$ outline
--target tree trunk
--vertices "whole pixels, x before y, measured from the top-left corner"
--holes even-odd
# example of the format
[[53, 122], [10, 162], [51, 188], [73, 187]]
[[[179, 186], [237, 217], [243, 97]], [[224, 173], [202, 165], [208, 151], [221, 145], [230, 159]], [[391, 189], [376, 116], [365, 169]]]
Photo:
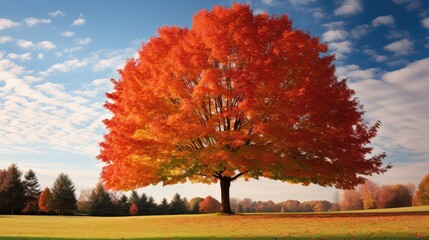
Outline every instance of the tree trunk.
[[231, 212], [230, 201], [230, 196], [229, 194], [231, 179], [230, 177], [222, 177], [220, 178], [221, 192], [222, 211], [222, 212], [226, 214], [233, 214], [232, 210]]

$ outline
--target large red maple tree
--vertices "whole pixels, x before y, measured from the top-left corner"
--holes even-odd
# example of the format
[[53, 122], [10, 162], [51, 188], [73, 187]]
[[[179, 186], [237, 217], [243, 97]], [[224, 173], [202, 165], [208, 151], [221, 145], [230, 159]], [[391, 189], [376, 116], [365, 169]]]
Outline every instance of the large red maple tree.
[[368, 145], [380, 126], [379, 121], [370, 127], [363, 119], [364, 112], [353, 91], [347, 87], [345, 80], [338, 80], [335, 76], [334, 56], [326, 55], [327, 46], [308, 34], [294, 28], [287, 16], [254, 15], [248, 5], [235, 4], [230, 8], [216, 7], [211, 11], [202, 10], [194, 16], [192, 28], [166, 27], [159, 28], [158, 35], [142, 45], [138, 58], [128, 60], [118, 80], [114, 80], [114, 91], [106, 95], [111, 100], [104, 105], [113, 113], [113, 118], [104, 121], [109, 131], [104, 138], [99, 157], [105, 164], [101, 175], [107, 187], [117, 189], [131, 189], [159, 183], [168, 184], [182, 183], [186, 181], [206, 183], [220, 182], [223, 213], [230, 213], [229, 192], [230, 183], [240, 177], [247, 179], [260, 177], [307, 185], [311, 183], [342, 188], [349, 188], [365, 181], [364, 175], [384, 173], [389, 166], [383, 167], [382, 161], [386, 154], [372, 155], [373, 148]]

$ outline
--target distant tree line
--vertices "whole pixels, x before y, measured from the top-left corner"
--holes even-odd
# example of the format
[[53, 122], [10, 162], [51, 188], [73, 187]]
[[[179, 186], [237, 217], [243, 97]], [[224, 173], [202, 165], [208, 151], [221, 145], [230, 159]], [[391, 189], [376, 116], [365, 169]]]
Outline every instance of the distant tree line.
[[[98, 216], [168, 215], [181, 214], [213, 213], [221, 211], [221, 203], [210, 195], [205, 198], [197, 197], [188, 200], [176, 193], [170, 201], [165, 198], [159, 203], [151, 196], [133, 190], [129, 196], [115, 191], [106, 191], [103, 184], [99, 183], [92, 189], [82, 190], [78, 200], [76, 197], [74, 184], [67, 174], [60, 173], [51, 188], [46, 187], [42, 192], [35, 172], [31, 169], [23, 175], [15, 163], [4, 169], [0, 169], [0, 214], [74, 214]], [[333, 203], [325, 200], [317, 201], [305, 201], [289, 200], [278, 203], [271, 201], [257, 201], [247, 198], [241, 200], [236, 198], [231, 198], [231, 208], [233, 212], [240, 213], [265, 212], [318, 212], [344, 210], [351, 210], [398, 207], [404, 207], [414, 205], [429, 205], [429, 173], [422, 180], [417, 188], [412, 184], [403, 185], [401, 184], [380, 186], [370, 181], [358, 186], [356, 190], [347, 190], [343, 192], [340, 203], [337, 198]]]
[[385, 185], [381, 186], [373, 182], [368, 180], [363, 184], [359, 185], [357, 189], [344, 191], [341, 198], [340, 206], [341, 210], [355, 210], [389, 208], [403, 207], [423, 205], [429, 205], [429, 173], [421, 181], [416, 192], [416, 188], [414, 184], [405, 184]]

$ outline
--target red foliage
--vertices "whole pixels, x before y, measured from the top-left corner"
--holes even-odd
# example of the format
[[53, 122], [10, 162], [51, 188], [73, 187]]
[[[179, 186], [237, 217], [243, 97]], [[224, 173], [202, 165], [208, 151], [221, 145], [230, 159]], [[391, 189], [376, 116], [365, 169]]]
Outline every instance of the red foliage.
[[39, 210], [46, 213], [50, 211], [49, 206], [49, 201], [51, 197], [51, 193], [49, 188], [45, 188], [41, 194], [39, 198], [38, 207], [39, 205]]
[[133, 216], [137, 215], [139, 210], [137, 205], [134, 203], [133, 203], [130, 205], [129, 214]]
[[109, 131], [101, 145], [101, 154], [97, 157], [105, 163], [102, 176], [108, 188], [131, 189], [157, 183], [170, 184], [188, 181], [208, 183], [224, 179], [230, 181], [240, 176], [247, 178], [263, 177], [307, 185], [311, 183], [342, 188], [350, 188], [365, 181], [363, 176], [385, 172], [388, 167], [382, 167], [383, 154], [370, 157], [373, 149], [367, 145], [376, 134], [381, 123], [370, 126], [363, 119], [364, 112], [353, 91], [347, 87], [345, 80], [338, 80], [334, 74], [333, 56], [319, 56], [327, 51], [327, 46], [305, 32], [294, 29], [291, 22], [287, 16], [254, 15], [247, 5], [233, 4], [232, 8], [215, 7], [212, 11], [203, 10], [194, 16], [192, 29], [173, 27], [163, 27], [158, 30], [159, 36], [151, 38], [139, 51], [139, 58], [129, 60], [120, 74], [122, 79], [114, 80], [114, 92], [106, 95], [111, 101], [104, 105], [113, 113], [113, 118], [104, 121]]
[[220, 212], [221, 208], [221, 204], [219, 201], [214, 198], [210, 196], [207, 196], [203, 201], [199, 203], [199, 212], [202, 213], [213, 213]]

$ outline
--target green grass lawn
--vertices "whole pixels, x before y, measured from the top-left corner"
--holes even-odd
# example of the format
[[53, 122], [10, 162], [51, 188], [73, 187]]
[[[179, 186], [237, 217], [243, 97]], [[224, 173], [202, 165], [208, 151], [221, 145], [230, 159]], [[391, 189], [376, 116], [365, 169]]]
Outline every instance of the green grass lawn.
[[[224, 238], [287, 239], [411, 239], [421, 238], [429, 240], [429, 215], [418, 215], [346, 216], [337, 216], [321, 217], [317, 215], [307, 214], [302, 217], [295, 217], [291, 214], [264, 214], [234, 215], [230, 216], [213, 214], [209, 215], [148, 216], [128, 217], [95, 217], [73, 216], [16, 216], [4, 215], [0, 216], [0, 239], [106, 239], [110, 238], [117, 239], [139, 239], [156, 238], [167, 239], [176, 238], [189, 239], [212, 238]], [[415, 211], [429, 211], [429, 206], [418, 210], [413, 208], [404, 209], [408, 212]], [[391, 212], [403, 211], [396, 209], [390, 209]]]

